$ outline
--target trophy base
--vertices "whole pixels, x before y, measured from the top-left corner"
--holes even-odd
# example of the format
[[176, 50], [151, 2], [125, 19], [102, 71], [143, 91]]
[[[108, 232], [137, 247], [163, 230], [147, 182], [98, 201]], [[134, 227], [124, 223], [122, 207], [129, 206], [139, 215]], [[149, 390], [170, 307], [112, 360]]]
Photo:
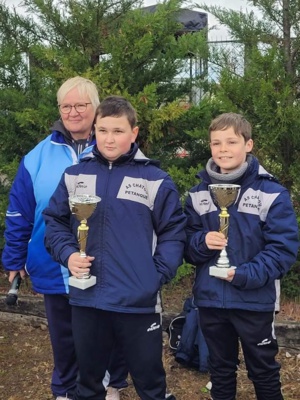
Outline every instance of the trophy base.
[[223, 278], [227, 278], [227, 273], [229, 269], [236, 269], [236, 267], [223, 267], [225, 268], [215, 266], [211, 266], [209, 269], [209, 275], [212, 276]]
[[96, 284], [96, 277], [91, 275], [88, 279], [79, 279], [73, 276], [69, 277], [69, 285], [76, 288], [84, 290]]

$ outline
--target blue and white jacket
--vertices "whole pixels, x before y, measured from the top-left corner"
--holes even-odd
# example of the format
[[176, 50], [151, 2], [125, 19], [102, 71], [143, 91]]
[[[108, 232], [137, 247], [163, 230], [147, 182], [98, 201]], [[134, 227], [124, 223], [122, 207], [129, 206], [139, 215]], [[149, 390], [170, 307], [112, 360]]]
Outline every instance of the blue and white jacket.
[[228, 243], [226, 249], [228, 257], [232, 266], [236, 266], [236, 273], [231, 283], [209, 275], [209, 267], [215, 264], [221, 252], [214, 250], [209, 250], [205, 243], [205, 237], [208, 231], [219, 231], [219, 217], [220, 209], [215, 206], [208, 190], [208, 185], [213, 183], [205, 170], [198, 175], [202, 182], [198, 185], [192, 188], [187, 199], [185, 209], [187, 217], [187, 232], [188, 242], [185, 255], [186, 260], [196, 266], [196, 276], [193, 290], [195, 305], [203, 307], [207, 307], [250, 310], [255, 311], [273, 311], [276, 295], [275, 280], [283, 277], [295, 262], [298, 250], [298, 226], [288, 191], [276, 181], [277, 180], [260, 166], [256, 158], [252, 156], [252, 160], [243, 176], [233, 183], [241, 185], [241, 190], [236, 203], [228, 208], [230, 216], [229, 222]]
[[49, 202], [50, 198], [57, 186], [65, 168], [73, 164], [77, 164], [79, 159], [91, 153], [95, 140], [92, 140], [79, 156], [71, 142], [61, 122], [56, 121], [53, 132], [24, 157], [21, 162], [10, 192], [8, 209], [6, 215], [5, 245], [2, 255], [2, 262], [5, 269], [9, 271], [16, 271], [25, 268], [31, 279], [33, 290], [43, 294], [63, 294], [68, 293], [68, 271], [51, 258], [44, 246], [44, 223], [42, 212]]
[[79, 165], [67, 168], [44, 214], [46, 225], [45, 245], [58, 262], [67, 266], [69, 255], [79, 251], [77, 239], [77, 230], [79, 223], [74, 215], [70, 213], [68, 196], [82, 194], [98, 195], [101, 199], [94, 212], [88, 220], [89, 231], [87, 241], [86, 254], [96, 257], [91, 266], [91, 274], [97, 277], [96, 285], [84, 290], [70, 287], [70, 301], [71, 305], [91, 307], [110, 311], [130, 313], [146, 313], [161, 312], [160, 290], [162, 285], [170, 281], [175, 275], [178, 267], [182, 264], [185, 241], [185, 218], [175, 185], [167, 173], [158, 168], [153, 161], [146, 158], [134, 143], [129, 153], [110, 164], [94, 147], [94, 158], [82, 161]]

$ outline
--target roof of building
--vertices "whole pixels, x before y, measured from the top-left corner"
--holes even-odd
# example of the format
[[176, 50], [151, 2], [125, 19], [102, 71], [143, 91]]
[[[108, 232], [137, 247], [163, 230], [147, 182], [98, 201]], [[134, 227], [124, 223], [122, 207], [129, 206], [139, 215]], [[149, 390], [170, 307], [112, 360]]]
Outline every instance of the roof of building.
[[[179, 13], [177, 15], [177, 21], [183, 24], [183, 28], [179, 33], [197, 32], [205, 28], [207, 28], [208, 22], [208, 17], [207, 13], [195, 11], [187, 9], [180, 9]], [[154, 5], [150, 6], [141, 8], [146, 11], [153, 12], [153, 13], [156, 11], [157, 5]]]

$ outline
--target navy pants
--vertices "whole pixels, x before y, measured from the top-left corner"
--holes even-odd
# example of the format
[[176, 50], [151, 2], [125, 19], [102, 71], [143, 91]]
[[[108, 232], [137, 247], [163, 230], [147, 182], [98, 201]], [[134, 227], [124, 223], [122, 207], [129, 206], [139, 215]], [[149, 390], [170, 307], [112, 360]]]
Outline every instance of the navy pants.
[[278, 352], [278, 346], [274, 332], [274, 312], [256, 312], [243, 310], [229, 309], [205, 308], [199, 308], [201, 326], [209, 351], [209, 368], [211, 377], [212, 387], [211, 393], [213, 400], [234, 400], [236, 397], [236, 373], [239, 362], [239, 341], [241, 344], [249, 379], [253, 382], [256, 394], [257, 400], [284, 400], [281, 392], [280, 373], [280, 365], [276, 362], [275, 357]]
[[[108, 367], [111, 353], [115, 342], [120, 346], [136, 390], [142, 400], [164, 400], [166, 392], [166, 378], [162, 360], [162, 330], [160, 318], [160, 314], [129, 314], [105, 311], [93, 308], [73, 306], [72, 322], [74, 339], [79, 367], [79, 374], [74, 399], [79, 400], [105, 400], [106, 391], [104, 383], [106, 371]], [[175, 400], [174, 396], [169, 396], [169, 400]]]
[[[72, 331], [72, 308], [69, 304], [69, 300], [67, 295], [61, 295], [44, 295], [44, 302], [53, 354], [54, 364], [51, 383], [51, 389], [55, 397], [68, 395], [72, 399], [75, 390], [78, 371], [74, 342]], [[120, 356], [120, 352], [118, 348], [114, 347], [109, 365], [110, 381], [109, 385], [119, 388], [127, 387], [127, 369], [124, 362]]]
[[52, 349], [54, 362], [54, 366], [52, 375], [51, 388], [54, 396], [60, 396], [65, 397], [67, 394], [71, 399], [74, 392], [78, 370], [74, 344], [72, 333], [71, 315], [72, 315], [68, 297], [64, 295], [44, 295], [44, 301]]
[[121, 347], [118, 343], [115, 343], [113, 351], [111, 355], [108, 370], [109, 379], [107, 385], [118, 389], [125, 388], [128, 386], [127, 378], [128, 374], [128, 369], [124, 357]]

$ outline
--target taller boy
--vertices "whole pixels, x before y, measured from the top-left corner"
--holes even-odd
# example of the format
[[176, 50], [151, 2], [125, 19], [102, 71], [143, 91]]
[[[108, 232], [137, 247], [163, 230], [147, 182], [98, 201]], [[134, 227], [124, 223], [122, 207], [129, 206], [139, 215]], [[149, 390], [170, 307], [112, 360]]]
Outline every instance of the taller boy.
[[[128, 101], [121, 97], [113, 96], [104, 100], [97, 109], [95, 128], [97, 145], [94, 149], [93, 157], [75, 166], [67, 168], [44, 214], [46, 223], [46, 246], [57, 261], [66, 266], [75, 277], [91, 269], [91, 273], [97, 277], [97, 284], [85, 290], [70, 287], [70, 296], [74, 339], [79, 367], [79, 377], [74, 400], [105, 400], [104, 379], [114, 341], [119, 342], [138, 394], [142, 400], [176, 399], [173, 395], [166, 396], [166, 380], [162, 360], [162, 339], [160, 290], [162, 285], [172, 279], [182, 262], [185, 239], [185, 218], [176, 188], [170, 177], [142, 154], [135, 142], [138, 132], [135, 110]], [[78, 221], [70, 212], [68, 196], [81, 193], [100, 196], [101, 200], [88, 222], [89, 233], [85, 259], [79, 256], [77, 234]]]
[[[188, 243], [186, 253], [186, 260], [197, 266], [196, 279], [193, 289], [196, 304], [199, 309], [201, 326], [208, 346], [213, 400], [234, 400], [236, 396], [236, 373], [239, 362], [239, 338], [242, 346], [249, 377], [254, 385], [258, 400], [282, 400], [280, 377], [280, 366], [275, 359], [278, 349], [274, 331], [274, 306], [276, 298], [275, 281], [283, 277], [295, 261], [298, 249], [298, 227], [288, 191], [277, 182], [275, 178], [266, 171], [250, 153], [253, 147], [251, 136], [251, 124], [239, 114], [226, 113], [213, 120], [209, 129], [212, 158], [208, 162], [205, 170], [199, 174], [202, 182], [190, 190], [186, 205]], [[232, 183], [241, 185], [241, 191], [236, 203], [229, 208], [230, 220], [228, 242], [219, 230], [219, 210], [214, 204], [208, 190], [208, 185], [214, 183]], [[215, 264], [225, 245], [230, 263], [238, 268], [228, 270], [227, 278], [223, 279], [209, 276], [209, 267]]]

